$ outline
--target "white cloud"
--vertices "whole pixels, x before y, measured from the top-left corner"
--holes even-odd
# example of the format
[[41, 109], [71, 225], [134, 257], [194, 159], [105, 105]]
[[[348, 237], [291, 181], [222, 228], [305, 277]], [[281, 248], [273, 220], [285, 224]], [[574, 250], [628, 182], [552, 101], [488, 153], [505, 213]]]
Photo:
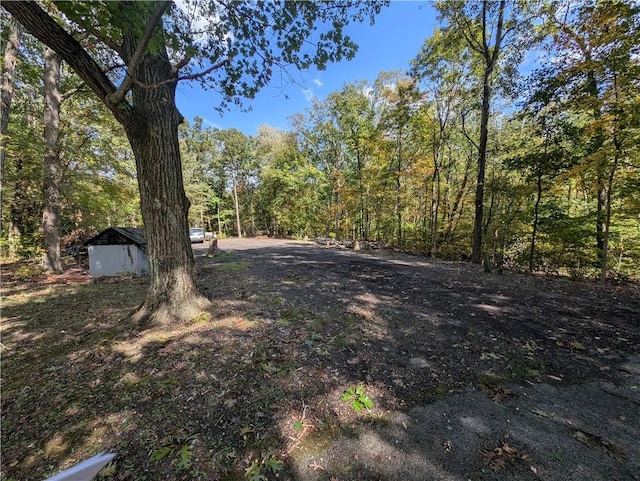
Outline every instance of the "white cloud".
[[316, 87], [320, 88], [324, 86], [323, 82], [320, 79], [316, 78], [313, 81], [313, 82], [316, 86]]
[[301, 89], [301, 92], [306, 100], [309, 102], [311, 102], [315, 97], [315, 95], [311, 89]]
[[[189, 21], [190, 34], [193, 38], [194, 44], [203, 45], [207, 40], [209, 35], [208, 31], [211, 26], [217, 24], [221, 21], [219, 13], [212, 14], [209, 10], [198, 1], [182, 0], [175, 0], [175, 3]], [[234, 37], [232, 32], [227, 32], [224, 37], [233, 41]]]

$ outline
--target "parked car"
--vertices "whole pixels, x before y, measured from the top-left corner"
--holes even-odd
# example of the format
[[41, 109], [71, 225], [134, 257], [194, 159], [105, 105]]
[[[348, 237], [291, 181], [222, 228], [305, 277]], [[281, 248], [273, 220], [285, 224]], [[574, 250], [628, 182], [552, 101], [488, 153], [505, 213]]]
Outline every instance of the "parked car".
[[205, 233], [204, 229], [200, 228], [190, 228], [189, 231], [189, 235], [191, 243], [203, 243], [205, 239]]

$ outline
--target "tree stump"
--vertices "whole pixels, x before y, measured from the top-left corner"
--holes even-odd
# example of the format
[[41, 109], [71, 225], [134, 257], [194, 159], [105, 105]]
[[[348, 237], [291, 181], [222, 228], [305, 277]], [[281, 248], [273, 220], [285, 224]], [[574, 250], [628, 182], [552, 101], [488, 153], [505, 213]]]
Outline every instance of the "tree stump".
[[218, 253], [218, 239], [215, 237], [209, 240], [209, 247], [206, 256], [209, 257], [213, 257], [217, 255]]
[[483, 256], [483, 261], [484, 271], [487, 273], [491, 273], [492, 271], [491, 263], [490, 263], [488, 255], [485, 253]]

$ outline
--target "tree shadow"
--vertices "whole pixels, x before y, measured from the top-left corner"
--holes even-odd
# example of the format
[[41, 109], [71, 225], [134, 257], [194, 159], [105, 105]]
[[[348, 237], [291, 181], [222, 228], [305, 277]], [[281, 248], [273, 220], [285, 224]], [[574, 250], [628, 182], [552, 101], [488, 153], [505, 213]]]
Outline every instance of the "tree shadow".
[[[413, 259], [401, 256], [382, 257], [291, 242], [286, 245], [235, 249], [221, 241], [222, 255], [211, 259], [196, 255], [199, 285], [214, 304], [207, 314], [188, 322], [138, 331], [127, 315], [144, 297], [144, 281], [130, 280], [113, 284], [49, 287], [33, 297], [13, 299], [3, 309], [3, 393], [3, 473], [16, 479], [44, 478], [100, 451], [117, 452], [117, 479], [243, 479], [245, 470], [256, 464], [270, 480], [266, 460], [286, 460], [279, 479], [326, 479], [339, 473], [360, 479], [462, 479], [455, 464], [442, 457], [442, 446], [415, 445], [420, 406], [480, 384], [481, 377], [491, 375], [500, 382], [538, 380], [549, 374], [563, 376], [580, 371], [584, 379], [600, 366], [579, 349], [556, 345], [566, 338], [546, 339], [582, 319], [585, 306], [563, 321], [552, 319], [554, 303], [545, 311], [543, 290], [532, 279], [484, 277], [471, 266]], [[614, 302], [607, 315], [615, 317], [620, 338], [616, 354], [624, 358], [640, 341], [632, 321], [624, 324], [623, 313], [638, 306], [625, 302], [618, 313]], [[374, 408], [357, 413], [340, 397], [349, 387], [362, 385]], [[514, 353], [525, 361], [541, 359], [548, 372], [529, 372], [522, 365], [518, 380], [514, 374]], [[612, 327], [603, 317], [592, 316], [584, 332], [591, 336], [605, 336]], [[334, 462], [315, 469], [322, 452], [333, 452]], [[556, 367], [553, 360], [562, 352], [571, 365]], [[484, 469], [477, 451], [474, 460], [469, 469]], [[387, 452], [397, 455], [396, 467], [382, 456]], [[585, 347], [600, 344], [580, 338]], [[494, 439], [498, 432], [491, 431], [484, 437]], [[525, 308], [541, 303], [541, 310]]]

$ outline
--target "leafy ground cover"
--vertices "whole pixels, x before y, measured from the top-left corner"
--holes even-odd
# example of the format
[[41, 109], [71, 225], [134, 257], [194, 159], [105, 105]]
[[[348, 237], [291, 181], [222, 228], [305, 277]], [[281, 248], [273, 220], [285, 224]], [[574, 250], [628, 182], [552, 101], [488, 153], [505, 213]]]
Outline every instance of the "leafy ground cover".
[[[312, 457], [335, 439], [393, 423], [400, 414], [450, 400], [468, 391], [500, 408], [509, 398], [525, 397], [516, 387], [551, 384], [569, 387], [592, 381], [617, 382], [622, 364], [640, 352], [640, 298], [637, 286], [603, 288], [590, 284], [533, 276], [484, 274], [477, 266], [420, 259], [396, 254], [372, 254], [286, 241], [220, 241], [221, 255], [205, 258], [206, 244], [196, 252], [200, 285], [214, 306], [190, 322], [142, 330], [130, 321], [131, 310], [145, 297], [145, 280], [135, 278], [88, 282], [82, 274], [57, 278], [30, 276], [25, 266], [5, 265], [2, 282], [2, 480], [40, 480], [100, 451], [117, 452], [117, 459], [100, 474], [102, 480], [204, 479], [208, 480], [333, 479], [392, 479], [375, 467], [375, 457], [365, 466], [357, 453], [348, 455], [351, 468], [332, 473], [320, 457]], [[506, 436], [472, 454], [474, 479], [526, 479], [537, 474], [540, 463]], [[624, 477], [631, 448], [574, 427], [566, 435], [566, 443], [578, 442], [609, 455]], [[545, 406], [528, 409], [540, 420], [555, 414]], [[619, 422], [630, 424], [631, 433], [640, 431], [632, 414]], [[448, 440], [440, 447], [444, 454], [456, 449]]]

